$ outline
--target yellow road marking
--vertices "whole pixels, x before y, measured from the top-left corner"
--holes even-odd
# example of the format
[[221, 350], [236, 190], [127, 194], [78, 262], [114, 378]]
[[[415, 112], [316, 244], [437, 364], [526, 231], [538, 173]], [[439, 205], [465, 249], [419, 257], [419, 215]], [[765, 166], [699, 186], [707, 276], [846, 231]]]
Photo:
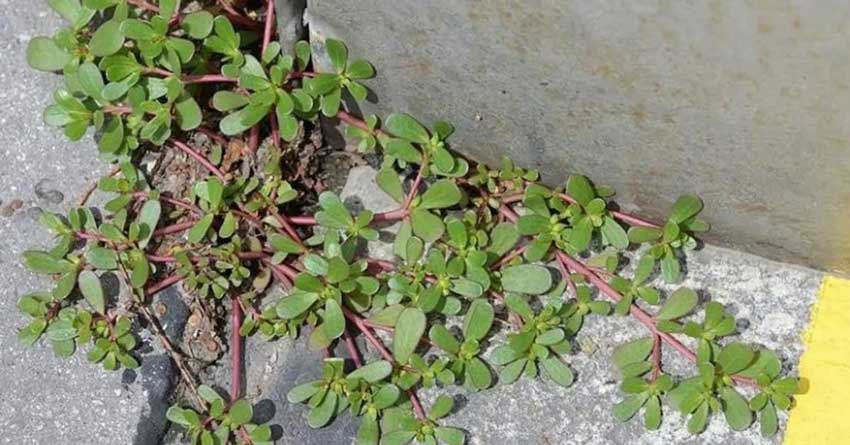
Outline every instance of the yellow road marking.
[[813, 309], [808, 327], [803, 337], [805, 349], [800, 362], [800, 376], [807, 381], [808, 392], [796, 396], [796, 405], [791, 411], [784, 441], [785, 445], [814, 445], [850, 443], [850, 373], [850, 280], [827, 276], [823, 280], [817, 301]]

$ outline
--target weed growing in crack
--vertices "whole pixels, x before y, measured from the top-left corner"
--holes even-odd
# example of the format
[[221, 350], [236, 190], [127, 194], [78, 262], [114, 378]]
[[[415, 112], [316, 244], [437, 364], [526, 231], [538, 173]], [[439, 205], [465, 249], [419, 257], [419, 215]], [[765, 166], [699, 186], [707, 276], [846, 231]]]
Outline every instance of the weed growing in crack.
[[[192, 444], [270, 444], [270, 426], [252, 423], [252, 405], [242, 395], [242, 338], [258, 334], [271, 340], [307, 334], [310, 347], [325, 356], [321, 378], [297, 385], [286, 398], [306, 405], [308, 425], [318, 429], [345, 413], [363, 418], [356, 439], [359, 444], [464, 443], [465, 433], [443, 423], [453, 409], [452, 399], [441, 395], [427, 410], [416, 394], [421, 387], [460, 385], [474, 392], [539, 376], [565, 388], [577, 384], [567, 355], [587, 316], [633, 316], [647, 328], [648, 335], [617, 347], [612, 358], [622, 374], [623, 400], [613, 407], [614, 417], [626, 423], [642, 410], [646, 429], [660, 428], [665, 407], [685, 413], [689, 432], [701, 433], [713, 415], [722, 414], [733, 430], [747, 429], [757, 416], [765, 436], [778, 431], [777, 411], [790, 409], [798, 380], [784, 375], [774, 352], [725, 339], [736, 333], [735, 319], [717, 302], [706, 303], [702, 320], [693, 318], [699, 302], [693, 290], [681, 288], [667, 296], [652, 286], [657, 274], [669, 284], [679, 281], [681, 251], [696, 246], [695, 235], [709, 228], [699, 217], [703, 202], [687, 194], [675, 203], [664, 225], [615, 210], [613, 190], [576, 175], [554, 190], [540, 184], [537, 173], [517, 167], [507, 158], [498, 169], [466, 160], [450, 149], [451, 124], [436, 121], [430, 129], [406, 113], [359, 118], [350, 113], [342, 99], [364, 100], [374, 69], [367, 61], [350, 59], [345, 44], [330, 38], [324, 42], [332, 71], [314, 71], [310, 44], [300, 41], [291, 53], [274, 41], [274, 3], [202, 3], [183, 9], [178, 1], [58, 0], [49, 2], [71, 25], [51, 37], [34, 37], [27, 50], [28, 63], [38, 70], [62, 72], [65, 82], [43, 114], [47, 124], [62, 128], [70, 140], [80, 139], [93, 127], [101, 157], [118, 167], [99, 181], [99, 189], [113, 195], [101, 217], [82, 205], [63, 217], [45, 212], [40, 221], [57, 236], [55, 248], [24, 253], [27, 268], [55, 279], [51, 289], [22, 296], [18, 307], [32, 319], [18, 334], [28, 345], [45, 338], [62, 357], [81, 349], [107, 370], [139, 366], [135, 353], [139, 329], [150, 329], [172, 358], [191, 397], [168, 409], [167, 419], [185, 429]], [[384, 160], [376, 182], [399, 206], [390, 212], [352, 214], [334, 192], [320, 193], [315, 215], [298, 214], [311, 203], [283, 161], [321, 116], [339, 119], [362, 152], [379, 152]], [[228, 399], [199, 381], [183, 352], [165, 336], [151, 307], [153, 294], [178, 283], [204, 307], [222, 309], [231, 315], [232, 382]], [[152, 187], [160, 170], [143, 162], [170, 149], [182, 153], [209, 173], [177, 195]], [[357, 246], [378, 239], [377, 225], [401, 222], [393, 243], [394, 263], [367, 257]], [[695, 375], [673, 376], [661, 369], [663, 344], [695, 364]], [[100, 279], [105, 273], [120, 276], [128, 292], [117, 299], [108, 299]], [[646, 245], [631, 277], [621, 276], [624, 250]], [[329, 356], [337, 343], [345, 344], [354, 370], [346, 373], [345, 360]], [[361, 335], [377, 358], [366, 361], [353, 336]], [[256, 156], [263, 140], [269, 140], [266, 157]], [[203, 147], [190, 146], [201, 135], [211, 142]], [[445, 320], [458, 321], [460, 332], [448, 330]], [[680, 341], [681, 335], [693, 339], [695, 351]], [[500, 329], [508, 332], [502, 343], [494, 336]], [[386, 345], [377, 331], [392, 339]]]

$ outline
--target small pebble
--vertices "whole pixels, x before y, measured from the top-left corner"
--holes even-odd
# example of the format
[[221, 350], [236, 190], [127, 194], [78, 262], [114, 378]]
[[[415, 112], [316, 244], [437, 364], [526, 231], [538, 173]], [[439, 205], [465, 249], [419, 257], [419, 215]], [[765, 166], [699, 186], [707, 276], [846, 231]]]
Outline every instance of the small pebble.
[[54, 189], [50, 189], [46, 188], [47, 183], [51, 181], [48, 179], [43, 179], [37, 183], [34, 189], [34, 191], [37, 197], [42, 200], [52, 204], [59, 204], [65, 199], [64, 194], [59, 191]]

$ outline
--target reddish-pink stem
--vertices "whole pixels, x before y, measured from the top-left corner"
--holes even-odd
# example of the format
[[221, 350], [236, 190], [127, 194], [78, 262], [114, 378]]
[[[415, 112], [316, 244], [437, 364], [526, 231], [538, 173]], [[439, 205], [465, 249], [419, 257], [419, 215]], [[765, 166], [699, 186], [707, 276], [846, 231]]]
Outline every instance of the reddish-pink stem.
[[653, 337], [652, 359], [653, 369], [651, 378], [652, 382], [656, 380], [661, 372], [661, 337], [656, 334]]
[[[582, 263], [574, 259], [561, 250], [556, 250], [557, 259], [562, 262], [567, 270], [572, 270], [582, 275], [601, 292], [617, 303], [621, 299], [621, 295], [606, 282]], [[670, 334], [658, 330], [652, 317], [638, 306], [633, 304], [630, 308], [630, 314], [651, 331], [653, 335], [657, 335], [665, 342], [683, 355], [690, 361], [696, 363], [697, 359], [695, 353]], [[508, 206], [501, 204], [499, 211], [508, 219], [514, 222], [519, 218]], [[736, 375], [731, 378], [740, 384], [755, 385], [754, 379]]]
[[268, 259], [262, 259], [263, 263], [268, 267], [269, 267], [272, 273], [277, 280], [280, 281], [286, 291], [291, 289], [293, 285], [291, 279], [280, 269]]
[[[372, 223], [397, 221], [405, 218], [409, 213], [407, 209], [400, 208], [392, 211], [379, 213], [374, 214], [372, 221]], [[293, 216], [289, 218], [289, 222], [295, 225], [302, 226], [309, 226], [318, 224], [315, 218], [311, 216]]]
[[240, 334], [242, 324], [243, 314], [238, 295], [234, 294], [231, 297], [231, 383], [230, 385], [231, 399], [234, 402], [240, 398], [242, 379], [242, 357], [242, 337]]
[[[364, 323], [364, 319], [347, 308], [343, 305], [343, 312], [346, 318], [354, 323], [370, 344], [377, 349], [380, 355], [386, 360], [391, 363], [397, 363], [392, 355], [383, 344], [371, 331], [368, 326]], [[408, 396], [413, 406], [414, 412], [417, 418], [421, 420], [426, 418], [425, 412], [414, 390], [407, 390]]]
[[253, 126], [250, 131], [248, 145], [251, 152], [256, 152], [259, 146], [259, 142], [260, 124]]
[[287, 81], [291, 79], [298, 79], [306, 77], [310, 78], [314, 77], [318, 73], [306, 71], [296, 71], [288, 74], [287, 75], [286, 79]]
[[296, 225], [305, 226], [309, 226], [316, 225], [317, 223], [314, 217], [310, 216], [293, 216], [289, 218], [290, 223]]
[[347, 327], [346, 327], [343, 334], [344, 342], [348, 351], [350, 357], [354, 363], [356, 367], [360, 367], [364, 364], [359, 350], [356, 344]]
[[201, 126], [195, 130], [205, 135], [214, 141], [219, 145], [226, 146], [228, 142], [226, 138], [221, 134], [207, 127]]
[[165, 77], [169, 77], [175, 75], [172, 72], [161, 68], [156, 67], [152, 67], [150, 68], [146, 68], [144, 69], [144, 73], [150, 75], [155, 75]]
[[265, 52], [271, 40], [272, 33], [273, 27], [275, 20], [274, 4], [274, 0], [267, 0], [267, 7], [262, 45], [262, 50], [261, 54]]
[[[637, 216], [628, 213], [617, 211], [609, 211], [613, 217], [630, 225], [656, 228], [660, 228], [661, 226], [653, 222]], [[572, 197], [565, 193], [557, 193], [556, 196], [570, 203], [576, 203], [577, 201]]]
[[[158, 200], [169, 204], [175, 207], [181, 208], [192, 211], [194, 213], [199, 214], [203, 213], [201, 209], [194, 205], [186, 201], [165, 196], [159, 196]], [[148, 192], [141, 191], [139, 192], [135, 192], [131, 194], [131, 197], [135, 199], [149, 199], [150, 197]]]
[[196, 222], [195, 220], [191, 220], [179, 223], [178, 223], [163, 227], [154, 231], [153, 236], [161, 236], [170, 234], [177, 233], [187, 230], [194, 226]]
[[280, 148], [281, 144], [281, 140], [278, 126], [276, 114], [272, 113], [269, 117], [270, 128], [271, 132], [272, 142], [275, 148]]
[[184, 277], [174, 274], [176, 275], [171, 275], [152, 285], [145, 289], [145, 297], [150, 297], [161, 291], [182, 280]]
[[143, 0], [127, 0], [127, 3], [141, 8], [153, 12], [158, 12], [160, 8], [147, 2]]
[[110, 243], [112, 241], [100, 234], [81, 231], [75, 233], [76, 237], [81, 238], [79, 239], [93, 240], [106, 243]]
[[402, 207], [404, 209], [409, 209], [412, 202], [418, 192], [419, 187], [423, 178], [423, 173], [425, 168], [426, 162], [423, 162], [423, 165], [419, 167], [417, 174], [409, 192], [406, 198]]
[[197, 151], [181, 141], [175, 139], [171, 139], [174, 146], [203, 165], [208, 171], [216, 176], [223, 182], [227, 182], [227, 177], [214, 165], [204, 156]]
[[367, 263], [371, 266], [375, 267], [382, 271], [386, 272], [395, 270], [395, 264], [390, 261], [373, 258], [367, 258]]
[[[697, 359], [696, 354], [671, 334], [657, 329], [654, 319], [645, 311], [636, 305], [632, 304], [630, 308], [631, 315], [645, 326], [654, 335], [659, 336], [662, 340], [680, 353], [691, 362], [696, 363]], [[556, 253], [558, 260], [563, 262], [566, 267], [577, 272], [583, 276], [592, 284], [610, 299], [617, 303], [623, 297], [606, 282], [586, 267], [581, 263], [559, 249]], [[731, 378], [739, 384], [755, 385], [754, 379], [736, 375]]]
[[364, 319], [343, 305], [343, 312], [346, 318], [353, 322], [358, 329], [364, 336], [370, 344], [372, 344], [382, 357], [385, 360], [391, 363], [396, 363], [395, 359], [379, 339], [375, 336], [364, 322]]
[[119, 115], [129, 114], [133, 111], [129, 106], [117, 105], [107, 105], [103, 107], [103, 111], [108, 114]]
[[294, 228], [290, 223], [289, 219], [285, 216], [278, 213], [275, 208], [272, 212], [274, 219], [279, 223], [290, 238], [303, 247], [303, 244], [301, 238]]
[[402, 208], [387, 212], [376, 213], [373, 217], [372, 223], [397, 221], [406, 218], [409, 213], [409, 209]]
[[342, 122], [360, 129], [368, 133], [372, 133], [376, 135], [391, 136], [390, 134], [380, 129], [370, 129], [364, 120], [356, 117], [341, 109], [337, 114], [337, 118]]
[[235, 83], [239, 79], [227, 77], [227, 76], [216, 74], [203, 74], [201, 75], [187, 75], [182, 77], [181, 80], [184, 84], [209, 83]]
[[523, 254], [527, 248], [527, 244], [516, 248], [509, 252], [501, 258], [495, 263], [491, 267], [491, 269], [495, 270], [506, 264], [515, 258]]
[[412, 404], [414, 413], [418, 420], [423, 420], [427, 417], [424, 409], [415, 391], [411, 388], [406, 391], [407, 394]]
[[564, 263], [560, 261], [556, 261], [557, 266], [563, 278], [566, 282], [572, 294], [577, 298], [577, 289], [575, 284], [570, 274], [569, 270]]
[[[270, 257], [266, 252], [250, 251], [245, 251], [243, 252], [238, 252], [235, 254], [239, 259], [248, 260], [264, 260]], [[147, 259], [152, 262], [163, 263], [172, 263], [177, 261], [175, 256], [164, 255], [146, 254]], [[190, 261], [197, 262], [204, 258], [203, 256], [190, 256]]]

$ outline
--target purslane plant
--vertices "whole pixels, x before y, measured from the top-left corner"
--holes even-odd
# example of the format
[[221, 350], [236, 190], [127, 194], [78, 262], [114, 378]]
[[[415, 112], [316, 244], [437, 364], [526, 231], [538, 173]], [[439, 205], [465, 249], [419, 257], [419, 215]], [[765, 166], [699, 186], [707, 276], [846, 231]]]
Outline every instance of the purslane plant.
[[[364, 60], [350, 60], [346, 45], [329, 37], [324, 44], [331, 71], [314, 71], [310, 43], [301, 41], [290, 51], [274, 41], [274, 1], [252, 8], [241, 2], [202, 2], [185, 7], [177, 0], [50, 0], [50, 5], [71, 24], [52, 37], [34, 37], [26, 53], [33, 68], [62, 73], [65, 80], [43, 118], [76, 141], [92, 129], [102, 158], [118, 166], [98, 183], [101, 190], [114, 195], [100, 216], [82, 204], [64, 216], [44, 212], [40, 221], [57, 236], [54, 248], [24, 253], [27, 268], [55, 279], [51, 289], [21, 296], [18, 307], [32, 319], [18, 333], [30, 345], [45, 337], [61, 357], [81, 349], [108, 370], [138, 367], [138, 331], [149, 328], [172, 358], [190, 397], [169, 408], [167, 418], [184, 429], [191, 444], [267, 444], [273, 442], [270, 426], [254, 424], [251, 403], [242, 396], [242, 340], [257, 333], [269, 339], [307, 335], [310, 347], [326, 356], [319, 380], [294, 383], [287, 400], [304, 404], [308, 426], [323, 427], [345, 412], [362, 418], [356, 441], [361, 444], [464, 443], [464, 432], [443, 423], [454, 408], [450, 397], [439, 396], [428, 410], [416, 396], [420, 387], [462, 385], [473, 392], [540, 376], [564, 388], [575, 384], [568, 353], [587, 316], [634, 316], [650, 334], [617, 347], [612, 359], [622, 374], [623, 400], [613, 407], [614, 418], [626, 422], [642, 410], [647, 430], [660, 427], [665, 405], [686, 415], [689, 432], [702, 432], [713, 414], [722, 414], [733, 430], [747, 429], [757, 417], [765, 436], [778, 431], [778, 410], [790, 409], [798, 380], [782, 375], [780, 359], [769, 350], [726, 340], [736, 332], [735, 320], [718, 302], [708, 302], [700, 319], [696, 292], [683, 287], [666, 296], [652, 285], [658, 276], [670, 284], [680, 280], [682, 251], [696, 246], [695, 235], [709, 228], [699, 215], [704, 203], [693, 195], [677, 199], [665, 224], [657, 224], [617, 210], [611, 190], [576, 174], [554, 190], [541, 184], [536, 172], [517, 167], [506, 158], [498, 169], [470, 162], [449, 149], [453, 126], [439, 120], [429, 129], [407, 113], [359, 118], [349, 112], [349, 103], [367, 98], [365, 80], [375, 75], [373, 66]], [[352, 213], [335, 193], [324, 192], [313, 203], [283, 163], [321, 116], [338, 119], [361, 151], [380, 153], [384, 162], [375, 180], [399, 205], [394, 211]], [[232, 376], [229, 400], [199, 381], [181, 350], [162, 333], [151, 305], [155, 293], [178, 283], [203, 307], [228, 312]], [[210, 174], [174, 195], [152, 187], [161, 172], [142, 161], [168, 150], [179, 151]], [[377, 225], [401, 222], [392, 247], [396, 262], [371, 258], [357, 246], [378, 239]], [[662, 370], [662, 345], [694, 363], [694, 375], [673, 376]], [[108, 295], [100, 280], [111, 273], [125, 282], [125, 295]], [[628, 249], [640, 249], [633, 273], [623, 275]], [[234, 142], [245, 149], [225, 160], [222, 152]], [[336, 344], [346, 345], [347, 358], [330, 357]], [[319, 204], [315, 215], [297, 214], [311, 204]], [[354, 337], [362, 336], [370, 353], [363, 354]], [[256, 156], [261, 142], [266, 141], [265, 157]], [[208, 140], [201, 148], [188, 144]]]

